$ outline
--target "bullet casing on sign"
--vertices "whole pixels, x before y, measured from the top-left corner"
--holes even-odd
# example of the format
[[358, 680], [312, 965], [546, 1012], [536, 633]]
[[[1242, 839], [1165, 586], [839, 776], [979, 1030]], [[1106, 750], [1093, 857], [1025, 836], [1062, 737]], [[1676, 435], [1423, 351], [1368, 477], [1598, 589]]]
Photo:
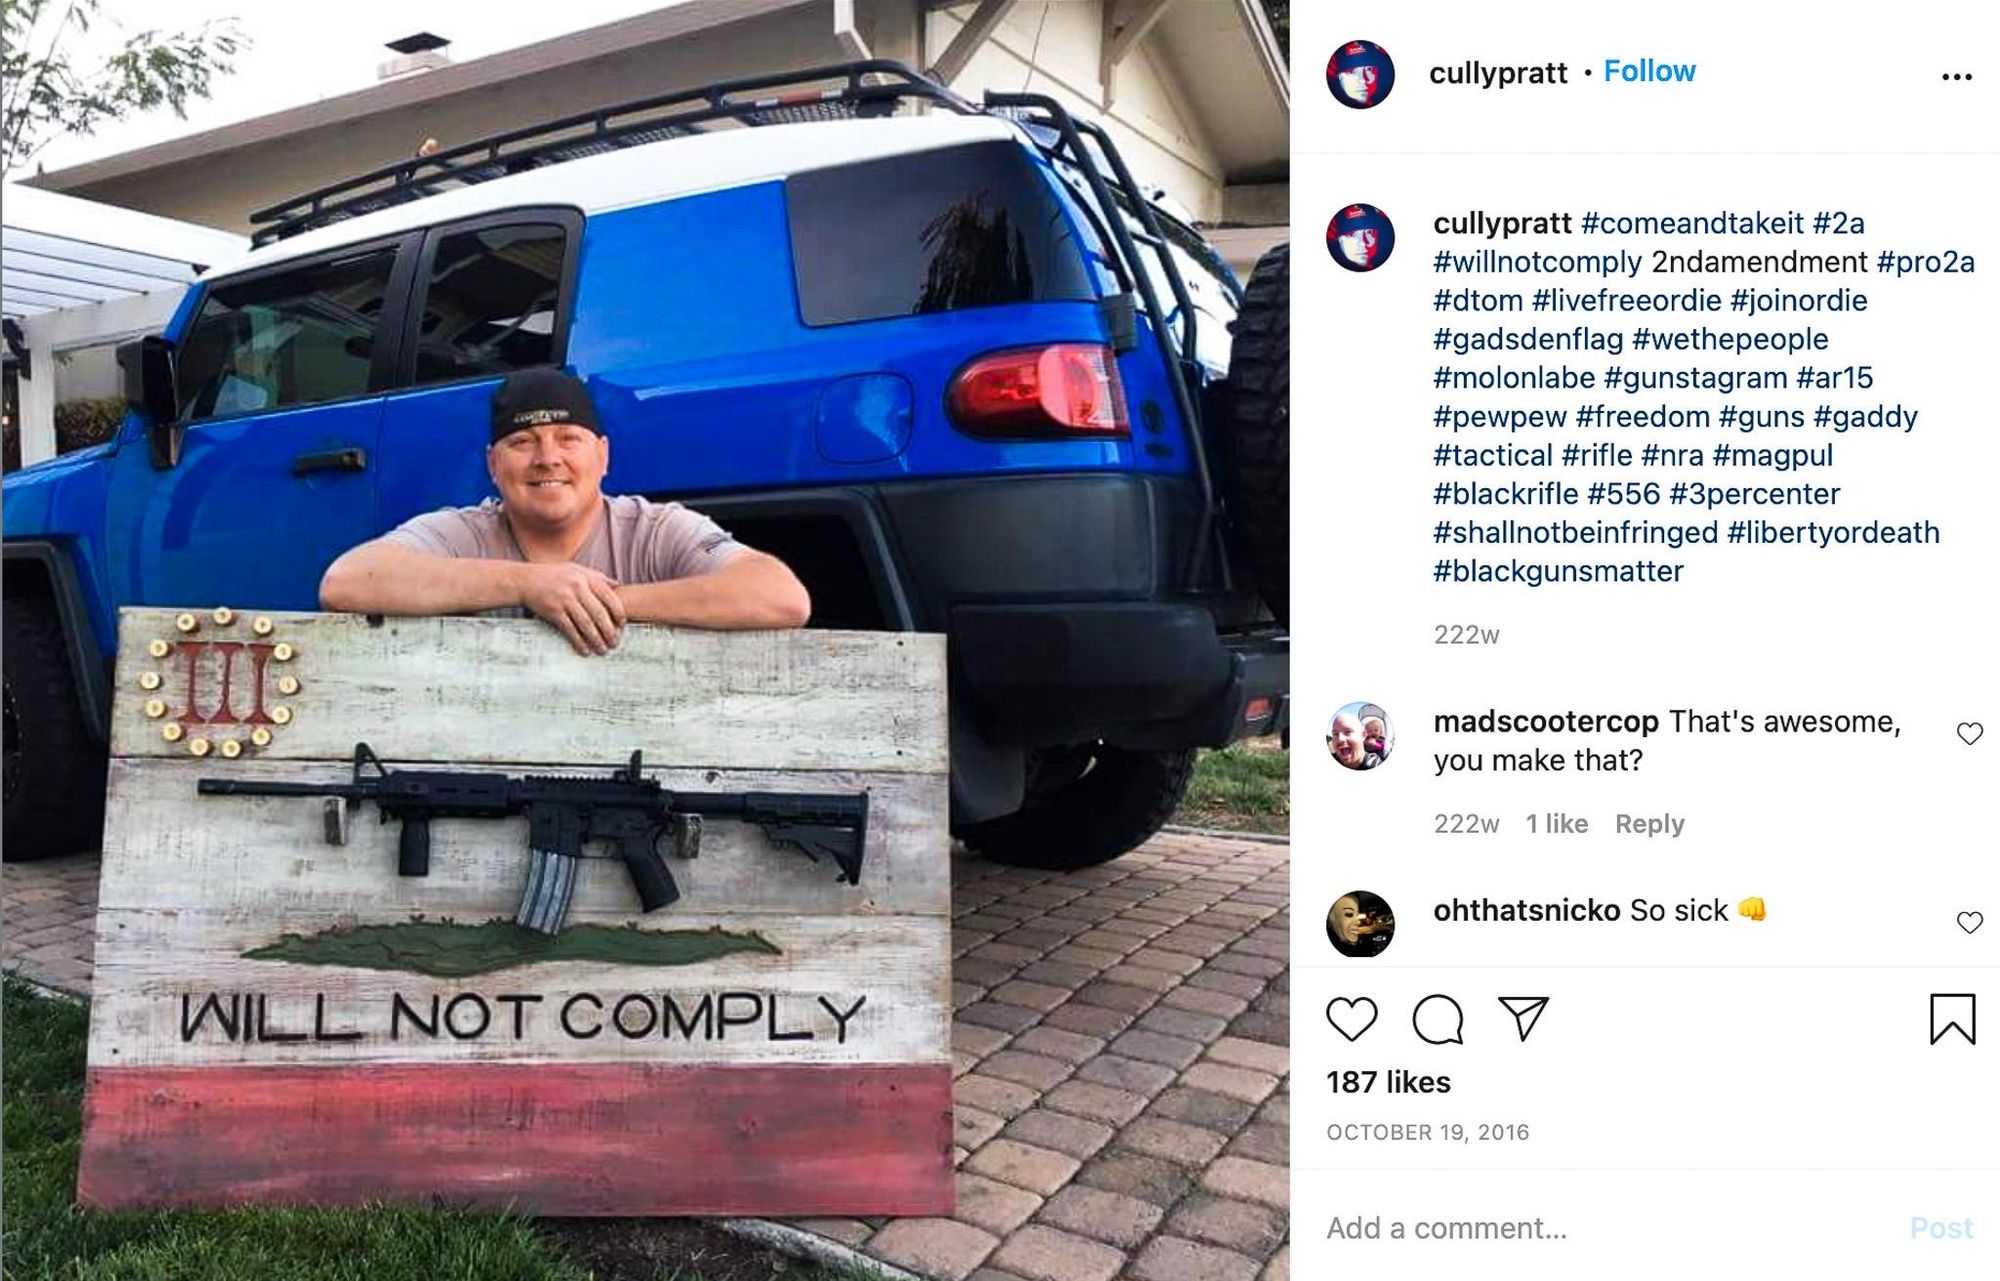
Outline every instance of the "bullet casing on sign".
[[272, 656], [276, 661], [282, 662], [289, 661], [295, 654], [294, 648], [288, 643], [281, 642], [273, 647]]
[[227, 626], [232, 624], [235, 618], [234, 611], [226, 607], [218, 607], [213, 612], [212, 616], [215, 623], [222, 626]]
[[176, 617], [175, 623], [176, 629], [184, 633], [193, 633], [199, 628], [199, 622], [193, 613], [182, 613]]
[[149, 655], [155, 658], [165, 658], [172, 648], [168, 641], [156, 638], [149, 643], [148, 648]]
[[271, 619], [267, 617], [259, 616], [252, 623], [252, 632], [259, 636], [269, 636], [275, 628]]
[[287, 707], [280, 706], [271, 709], [269, 714], [274, 723], [281, 725], [288, 724], [292, 718], [292, 711]]
[[206, 738], [196, 737], [188, 741], [187, 747], [190, 754], [196, 757], [204, 757], [209, 754], [211, 747], [210, 741]]
[[281, 694], [290, 695], [298, 693], [301, 687], [298, 679], [294, 676], [286, 675], [279, 680], [278, 689]]
[[174, 723], [169, 723], [162, 727], [162, 737], [168, 742], [177, 742], [183, 737], [184, 731], [181, 725]]
[[250, 737], [252, 744], [259, 747], [267, 746], [272, 740], [271, 730], [260, 726], [252, 730]]
[[240, 756], [243, 749], [240, 741], [232, 739], [222, 741], [219, 750], [221, 755], [226, 758], [234, 759]]
[[143, 672], [138, 679], [139, 686], [142, 690], [151, 691], [158, 690], [163, 682], [159, 673], [153, 672]]
[[150, 718], [157, 719], [165, 714], [166, 708], [164, 701], [156, 698], [148, 700], [144, 706], [145, 714]]

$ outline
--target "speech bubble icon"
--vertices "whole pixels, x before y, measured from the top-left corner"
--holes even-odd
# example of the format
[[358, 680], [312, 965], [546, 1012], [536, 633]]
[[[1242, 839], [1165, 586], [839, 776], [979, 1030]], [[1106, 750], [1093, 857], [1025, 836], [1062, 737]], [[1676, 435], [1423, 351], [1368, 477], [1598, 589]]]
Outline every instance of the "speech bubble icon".
[[1463, 1044], [1463, 1010], [1455, 999], [1445, 994], [1433, 994], [1422, 999], [1413, 1011], [1413, 1027], [1420, 1039], [1432, 1045]]

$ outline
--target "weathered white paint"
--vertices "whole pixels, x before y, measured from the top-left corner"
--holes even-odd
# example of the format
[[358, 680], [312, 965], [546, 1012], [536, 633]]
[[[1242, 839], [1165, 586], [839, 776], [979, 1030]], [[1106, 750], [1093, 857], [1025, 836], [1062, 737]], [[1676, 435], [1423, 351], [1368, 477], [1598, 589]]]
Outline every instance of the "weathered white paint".
[[[196, 795], [197, 778], [223, 776], [260, 780], [346, 782], [350, 770], [332, 763], [226, 762], [212, 757], [204, 761], [116, 760], [108, 783], [123, 811], [106, 832], [101, 908], [193, 910], [216, 904], [216, 885], [230, 885], [230, 909], [263, 914], [286, 910], [307, 895], [317, 909], [391, 920], [415, 912], [475, 921], [514, 913], [528, 860], [527, 820], [438, 819], [432, 823], [431, 875], [409, 879], [396, 875], [399, 823], [382, 824], [375, 806], [365, 802], [350, 810], [347, 845], [325, 843], [322, 799]], [[701, 855], [691, 860], [665, 857], [683, 898], [647, 923], [685, 911], [744, 914], [919, 915], [948, 913], [949, 846], [939, 843], [928, 858], [915, 853], [937, 839], [937, 816], [948, 803], [946, 779], [940, 774], [647, 770], [668, 787], [680, 790], [868, 793], [870, 804], [861, 885], [840, 884], [830, 863], [766, 841], [756, 827], [720, 819], [705, 824]], [[591, 857], [580, 870], [572, 911], [637, 912], [636, 899], [622, 861]], [[455, 766], [524, 775], [576, 774], [578, 770], [485, 763]]]
[[[722, 633], [639, 625], [627, 628], [618, 650], [582, 658], [550, 627], [507, 620], [468, 618], [388, 618], [377, 626], [358, 616], [272, 613], [273, 636], [296, 647], [295, 659], [269, 667], [267, 687], [289, 674], [303, 685], [297, 697], [266, 696], [293, 710], [291, 723], [273, 729], [273, 743], [243, 758], [349, 760], [357, 741], [366, 741], [385, 761], [538, 762], [609, 772], [641, 749], [649, 762], [711, 768], [822, 769], [941, 772], [946, 762], [944, 642], [942, 636], [827, 632]], [[170, 721], [185, 704], [184, 660], [150, 658], [146, 646], [156, 638], [178, 640], [173, 611], [127, 610], [121, 614], [119, 693], [112, 724], [112, 755], [188, 759], [187, 741], [169, 742], [143, 708], [149, 695], [166, 701]], [[205, 611], [195, 611], [202, 628], [189, 639], [250, 641], [252, 614], [219, 628]], [[210, 654], [211, 675], [200, 711], [212, 715], [220, 671]], [[238, 659], [236, 708], [247, 712], [247, 662]], [[150, 695], [138, 685], [143, 672], [159, 673], [162, 687]], [[213, 769], [231, 764], [210, 756]]]
[[[635, 626], [614, 655], [584, 660], [534, 620], [393, 619], [376, 626], [351, 615], [271, 614], [273, 633], [254, 639], [251, 612], [223, 627], [204, 611], [193, 639], [286, 641], [297, 657], [269, 671], [300, 678], [295, 696], [266, 698], [295, 712], [267, 750], [231, 760], [164, 740], [144, 701], [185, 702], [185, 668], [148, 654], [148, 641], [179, 637], [173, 610], [124, 610], [99, 914], [90, 1055], [93, 1067], [407, 1062], [948, 1063], [950, 886], [942, 637], [808, 632], [723, 634]], [[860, 887], [839, 884], [834, 870], [733, 821], [710, 822], [697, 860], [667, 859], [683, 898], [657, 913], [640, 913], [622, 862], [594, 858], [583, 865], [569, 924], [757, 932], [781, 949], [677, 966], [548, 961], [463, 978], [245, 958], [285, 936], [443, 918], [468, 925], [514, 917], [527, 863], [525, 820], [436, 819], [428, 877], [396, 875], [397, 830], [365, 802], [351, 811], [346, 845], [326, 843], [323, 800], [198, 795], [200, 777], [344, 782], [355, 740], [369, 740], [392, 766], [492, 769], [512, 774], [609, 775], [638, 747], [661, 782], [679, 790], [868, 793], [871, 813]], [[814, 1031], [813, 1038], [774, 1039], [771, 1015], [716, 1038], [566, 1034], [557, 1020], [570, 996], [669, 995], [689, 1018], [703, 996], [734, 991], [777, 1000], [776, 1032]], [[274, 1041], [183, 1033], [183, 1000], [214, 993], [267, 997], [271, 1028], [312, 1031], [318, 995], [323, 1030], [369, 1032], [362, 1040]], [[419, 1010], [470, 993], [486, 1001], [493, 1021], [481, 1036], [387, 1036], [396, 993]], [[502, 994], [537, 996], [518, 1039]], [[196, 707], [214, 711], [220, 668], [208, 667], [197, 684]], [[865, 996], [842, 1041], [821, 995], [843, 1011]], [[138, 683], [146, 670], [173, 677], [149, 692]], [[478, 1021], [475, 1001], [459, 1008], [462, 1031]]]

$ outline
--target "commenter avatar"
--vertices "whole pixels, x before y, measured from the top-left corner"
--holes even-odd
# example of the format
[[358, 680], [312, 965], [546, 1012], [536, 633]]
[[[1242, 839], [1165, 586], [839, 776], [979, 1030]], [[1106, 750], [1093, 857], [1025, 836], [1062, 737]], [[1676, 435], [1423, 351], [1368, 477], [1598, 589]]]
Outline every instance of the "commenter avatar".
[[1338, 898], [1329, 910], [1326, 927], [1329, 939], [1337, 952], [1346, 957], [1373, 957], [1386, 950], [1393, 938], [1395, 927], [1394, 915], [1386, 901], [1378, 895], [1365, 891], [1353, 891]]
[[1392, 746], [1392, 741], [1387, 714], [1378, 704], [1355, 701], [1343, 707], [1332, 718], [1327, 738], [1328, 748], [1335, 761], [1349, 769], [1361, 771], [1372, 770], [1386, 761]]

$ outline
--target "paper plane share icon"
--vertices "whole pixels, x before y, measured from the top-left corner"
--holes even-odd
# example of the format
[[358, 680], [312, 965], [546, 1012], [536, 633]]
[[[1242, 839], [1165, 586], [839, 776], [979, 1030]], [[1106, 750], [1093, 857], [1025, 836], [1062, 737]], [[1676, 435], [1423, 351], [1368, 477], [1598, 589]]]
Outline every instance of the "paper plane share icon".
[[1551, 998], [1545, 997], [1499, 997], [1499, 1001], [1515, 1019], [1520, 1040], [1525, 1043], [1541, 1016]]

